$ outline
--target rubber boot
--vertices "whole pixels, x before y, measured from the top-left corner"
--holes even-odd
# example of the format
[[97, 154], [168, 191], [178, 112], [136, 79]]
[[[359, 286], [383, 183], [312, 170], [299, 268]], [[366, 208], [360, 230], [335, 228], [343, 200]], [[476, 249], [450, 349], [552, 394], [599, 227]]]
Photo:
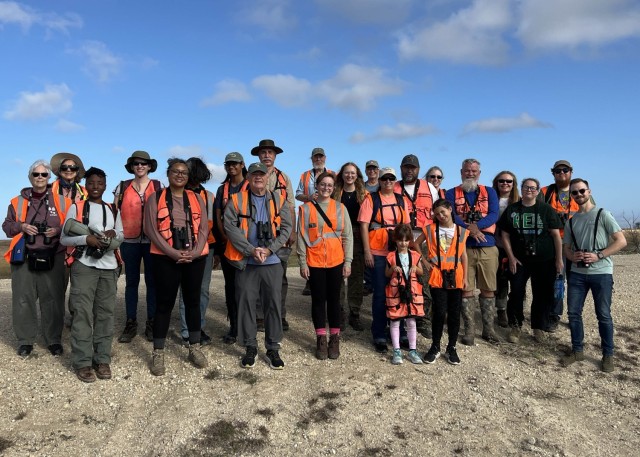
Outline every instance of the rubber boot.
[[461, 339], [462, 344], [470, 346], [474, 346], [475, 328], [474, 322], [475, 300], [472, 296], [468, 298], [462, 298], [461, 313], [464, 324], [464, 334]]
[[498, 344], [501, 342], [494, 330], [495, 308], [495, 298], [481, 297], [479, 299], [482, 318], [483, 326], [482, 338], [492, 344]]

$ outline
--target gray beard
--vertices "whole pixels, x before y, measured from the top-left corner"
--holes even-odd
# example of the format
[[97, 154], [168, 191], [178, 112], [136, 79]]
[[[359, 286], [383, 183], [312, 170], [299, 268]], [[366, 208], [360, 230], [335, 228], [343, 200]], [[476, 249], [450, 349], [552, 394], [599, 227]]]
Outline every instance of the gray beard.
[[477, 190], [478, 188], [478, 184], [477, 180], [469, 178], [462, 181], [461, 188], [462, 188], [464, 192], [473, 192]]

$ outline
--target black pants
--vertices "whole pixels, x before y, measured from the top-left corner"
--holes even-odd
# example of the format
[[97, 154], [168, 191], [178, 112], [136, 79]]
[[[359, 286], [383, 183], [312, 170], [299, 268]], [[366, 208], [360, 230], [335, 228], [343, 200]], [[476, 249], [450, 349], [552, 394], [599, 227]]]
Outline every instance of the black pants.
[[510, 327], [516, 325], [521, 328], [524, 318], [523, 308], [527, 280], [531, 278], [532, 295], [531, 314], [531, 329], [547, 330], [549, 315], [554, 304], [554, 283], [556, 276], [555, 260], [551, 259], [547, 261], [524, 263], [518, 266], [515, 274], [509, 273], [510, 291], [507, 306], [507, 313]]
[[453, 289], [431, 288], [431, 293], [433, 301], [432, 336], [432, 344], [439, 348], [443, 332], [445, 316], [447, 316], [448, 338], [448, 347], [455, 347], [460, 327], [460, 317], [462, 298], [462, 289]]
[[329, 328], [339, 328], [341, 321], [341, 315], [340, 292], [343, 268], [343, 264], [330, 268], [321, 268], [309, 267], [310, 275], [310, 286], [312, 301], [312, 318], [315, 329], [325, 329], [328, 317]]
[[238, 307], [235, 295], [235, 277], [237, 269], [231, 265], [227, 258], [222, 255], [220, 257], [222, 270], [225, 282], [224, 290], [225, 292], [225, 299], [227, 310], [227, 317], [230, 325], [229, 332], [229, 336], [237, 337], [237, 323]]
[[201, 326], [200, 305], [200, 297], [202, 280], [204, 272], [206, 256], [202, 256], [189, 263], [178, 264], [167, 256], [154, 254], [153, 259], [153, 271], [156, 288], [156, 313], [153, 327], [154, 349], [163, 349], [170, 323], [171, 313], [175, 303], [179, 286], [181, 287], [185, 308], [185, 315], [189, 336], [190, 343], [199, 343]]

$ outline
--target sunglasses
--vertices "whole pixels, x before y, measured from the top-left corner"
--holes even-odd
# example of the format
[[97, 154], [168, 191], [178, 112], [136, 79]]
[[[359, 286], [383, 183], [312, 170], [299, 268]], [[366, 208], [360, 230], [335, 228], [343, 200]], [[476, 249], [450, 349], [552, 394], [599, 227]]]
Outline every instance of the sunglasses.
[[134, 166], [147, 166], [148, 164], [148, 162], [142, 162], [136, 161], [131, 164]]
[[79, 167], [78, 166], [68, 165], [61, 165], [60, 168], [61, 171], [78, 171], [79, 169]]
[[569, 168], [557, 168], [559, 169], [554, 169], [553, 172], [555, 174], [559, 174], [563, 173], [566, 174], [570, 172], [572, 170]]
[[440, 180], [443, 179], [443, 176], [439, 175], [429, 175], [428, 178], [432, 179], [436, 179]]
[[513, 182], [513, 180], [511, 179], [499, 179], [498, 182], [500, 184], [512, 184]]
[[46, 178], [50, 175], [49, 174], [48, 172], [33, 172], [32, 171], [31, 176], [35, 178], [40, 177]]
[[379, 181], [385, 182], [386, 181], [393, 181], [397, 180], [393, 177], [390, 177], [386, 176], [386, 177], [379, 178]]
[[580, 195], [584, 195], [588, 189], [586, 188], [582, 188], [582, 189], [571, 191], [571, 195], [574, 196]]

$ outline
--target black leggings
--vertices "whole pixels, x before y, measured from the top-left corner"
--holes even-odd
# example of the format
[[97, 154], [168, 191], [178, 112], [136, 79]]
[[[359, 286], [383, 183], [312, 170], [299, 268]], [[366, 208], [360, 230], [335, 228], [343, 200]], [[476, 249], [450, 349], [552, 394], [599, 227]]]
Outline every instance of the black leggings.
[[312, 302], [312, 318], [315, 329], [325, 329], [327, 320], [330, 328], [339, 328], [341, 321], [340, 289], [341, 287], [343, 264], [329, 268], [321, 268], [309, 267], [310, 274], [309, 279]]
[[237, 336], [237, 325], [238, 307], [235, 295], [235, 276], [237, 269], [222, 255], [220, 258], [225, 283], [224, 287], [225, 295], [225, 299], [227, 310], [227, 315], [230, 327], [229, 331], [229, 335], [235, 337]]
[[431, 288], [433, 303], [432, 336], [433, 345], [440, 347], [440, 344], [443, 332], [445, 316], [447, 316], [448, 338], [448, 346], [455, 347], [460, 327], [460, 317], [462, 297], [462, 289], [453, 289]]

